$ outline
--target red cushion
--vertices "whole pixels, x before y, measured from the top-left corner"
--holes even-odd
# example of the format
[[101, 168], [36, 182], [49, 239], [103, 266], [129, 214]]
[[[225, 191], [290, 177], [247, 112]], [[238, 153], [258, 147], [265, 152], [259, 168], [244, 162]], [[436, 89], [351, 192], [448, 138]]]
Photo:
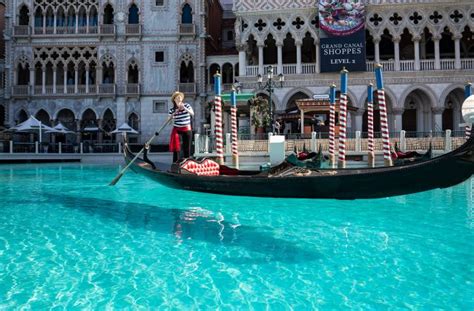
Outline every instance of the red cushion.
[[200, 162], [197, 162], [189, 159], [180, 165], [180, 169], [184, 169], [190, 172], [200, 176], [218, 176], [219, 174], [219, 167], [220, 167], [218, 163], [209, 159], [206, 159]]

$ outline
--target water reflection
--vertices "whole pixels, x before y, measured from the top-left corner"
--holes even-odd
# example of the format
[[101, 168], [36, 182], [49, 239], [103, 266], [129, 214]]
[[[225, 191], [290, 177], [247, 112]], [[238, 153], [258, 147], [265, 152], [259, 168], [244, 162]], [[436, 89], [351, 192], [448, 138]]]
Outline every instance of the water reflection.
[[[141, 203], [125, 202], [93, 198], [83, 198], [65, 195], [46, 194], [47, 198], [50, 203], [61, 205], [65, 207], [118, 222], [122, 222], [131, 227], [144, 229], [174, 235], [178, 243], [192, 243], [193, 240], [197, 240], [229, 247], [244, 248], [249, 251], [262, 254], [265, 261], [280, 261], [290, 263], [309, 261], [318, 259], [322, 256], [314, 250], [307, 250], [292, 242], [276, 238], [268, 233], [260, 232], [260, 228], [242, 225], [238, 222], [227, 222], [221, 213], [215, 213], [199, 208], [190, 209], [168, 208]], [[254, 258], [229, 258], [227, 260], [236, 263], [248, 263], [254, 261], [262, 261], [262, 259]], [[238, 215], [233, 215], [232, 219], [237, 220]]]

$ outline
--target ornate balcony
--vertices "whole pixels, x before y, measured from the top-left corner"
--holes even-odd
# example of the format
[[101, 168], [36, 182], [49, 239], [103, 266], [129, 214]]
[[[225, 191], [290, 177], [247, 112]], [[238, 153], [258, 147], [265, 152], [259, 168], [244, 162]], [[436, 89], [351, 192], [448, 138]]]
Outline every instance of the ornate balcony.
[[142, 32], [142, 25], [138, 24], [126, 24], [125, 27], [125, 32], [126, 36], [141, 36]]
[[179, 30], [180, 36], [194, 36], [196, 33], [195, 28], [195, 24], [180, 24], [179, 26]]
[[125, 96], [128, 97], [132, 98], [136, 98], [140, 97], [141, 92], [141, 88], [140, 84], [127, 84], [125, 88]]
[[98, 96], [101, 97], [115, 97], [116, 95], [116, 85], [114, 84], [99, 84], [99, 89]]
[[196, 83], [179, 83], [179, 91], [184, 93], [185, 94], [195, 94], [196, 92]]
[[103, 24], [105, 25], [100, 25], [100, 35], [103, 37], [114, 37], [115, 35], [115, 25], [111, 24]]
[[18, 85], [12, 87], [12, 96], [16, 98], [26, 98], [30, 97], [30, 89], [29, 85]]
[[13, 29], [13, 36], [17, 38], [26, 38], [30, 36], [31, 35], [30, 31], [30, 27], [27, 25], [15, 25]]

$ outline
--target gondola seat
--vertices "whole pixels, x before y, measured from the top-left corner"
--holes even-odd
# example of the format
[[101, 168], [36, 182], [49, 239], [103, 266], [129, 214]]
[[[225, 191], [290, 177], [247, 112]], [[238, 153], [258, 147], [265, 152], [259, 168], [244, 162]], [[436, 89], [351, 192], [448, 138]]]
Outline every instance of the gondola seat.
[[220, 165], [216, 162], [212, 160], [208, 159], [202, 159], [201, 161], [197, 161], [192, 159], [184, 159], [179, 165], [179, 174], [194, 174], [200, 176], [218, 176], [220, 173]]

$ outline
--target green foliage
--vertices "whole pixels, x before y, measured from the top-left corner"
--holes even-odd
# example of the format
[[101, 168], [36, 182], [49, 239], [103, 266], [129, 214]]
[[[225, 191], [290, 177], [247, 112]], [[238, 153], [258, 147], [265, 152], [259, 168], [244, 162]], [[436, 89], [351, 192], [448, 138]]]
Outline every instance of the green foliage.
[[252, 125], [253, 125], [257, 128], [261, 127], [264, 128], [268, 127], [271, 123], [270, 112], [268, 101], [266, 98], [259, 96], [255, 97], [250, 100], [250, 105], [253, 111], [252, 116]]

